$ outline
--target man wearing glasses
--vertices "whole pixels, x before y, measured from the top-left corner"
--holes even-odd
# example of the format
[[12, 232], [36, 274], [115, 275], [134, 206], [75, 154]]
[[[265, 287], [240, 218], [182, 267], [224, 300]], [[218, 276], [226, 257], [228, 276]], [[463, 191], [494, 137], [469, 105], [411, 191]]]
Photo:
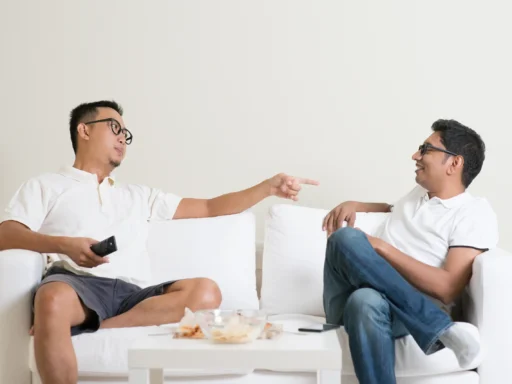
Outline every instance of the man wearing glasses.
[[[110, 173], [123, 162], [127, 147], [133, 140], [132, 134], [124, 125], [121, 107], [116, 102], [102, 101], [79, 105], [70, 114], [70, 135], [76, 157], [73, 166], [29, 180], [19, 188], [6, 210], [0, 225], [0, 249], [26, 249], [46, 254], [49, 266], [34, 297], [34, 343], [37, 366], [44, 384], [77, 383], [77, 366], [70, 336], [105, 328], [143, 326], [177, 322], [182, 318], [185, 306], [194, 310], [216, 308], [221, 304], [221, 293], [215, 282], [202, 278], [163, 282], [155, 286], [148, 286], [150, 265], [146, 249], [149, 221], [210, 217], [240, 213], [269, 196], [276, 196], [296, 201], [302, 184], [317, 185], [316, 181], [279, 174], [243, 191], [231, 193], [211, 199], [180, 198], [175, 195], [141, 185], [123, 185], [118, 183]], [[119, 250], [105, 257], [97, 256], [90, 247], [113, 234]]]
[[[416, 164], [416, 187], [393, 206], [383, 203], [344, 202], [329, 212], [322, 224], [328, 235], [324, 275], [324, 306], [328, 323], [343, 324], [349, 336], [349, 344], [357, 377], [362, 384], [378, 383], [385, 384], [395, 383], [395, 339], [410, 334], [426, 355], [445, 347], [452, 349], [462, 368], [470, 368], [480, 349], [477, 330], [469, 324], [452, 322], [450, 315], [452, 304], [469, 281], [473, 261], [477, 255], [497, 245], [498, 235], [496, 216], [486, 199], [471, 196], [466, 189], [481, 170], [485, 155], [485, 146], [479, 135], [471, 129], [453, 120], [437, 120], [432, 127], [433, 133], [411, 157]], [[357, 212], [390, 212], [383, 223], [372, 236], [354, 228]]]

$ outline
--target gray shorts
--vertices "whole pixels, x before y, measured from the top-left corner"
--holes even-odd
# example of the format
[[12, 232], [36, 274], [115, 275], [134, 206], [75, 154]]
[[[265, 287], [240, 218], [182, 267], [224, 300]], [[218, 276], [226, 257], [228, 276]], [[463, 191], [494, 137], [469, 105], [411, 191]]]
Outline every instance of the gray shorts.
[[89, 309], [86, 320], [80, 325], [71, 327], [71, 336], [87, 332], [94, 332], [98, 330], [102, 321], [126, 312], [145, 299], [163, 294], [166, 287], [175, 282], [171, 281], [144, 288], [138, 286], [118, 279], [114, 279], [91, 276], [78, 275], [60, 267], [51, 267], [47, 272], [44, 277], [38, 288], [45, 284], [52, 282], [62, 282], [67, 284], [72, 287], [77, 294], [84, 306]]

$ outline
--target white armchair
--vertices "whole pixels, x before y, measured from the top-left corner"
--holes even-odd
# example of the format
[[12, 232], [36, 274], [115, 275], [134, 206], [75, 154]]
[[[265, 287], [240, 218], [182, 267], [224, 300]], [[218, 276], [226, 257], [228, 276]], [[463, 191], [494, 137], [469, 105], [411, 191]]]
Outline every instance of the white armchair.
[[473, 265], [473, 275], [467, 290], [468, 294], [465, 299], [464, 306], [465, 319], [478, 327], [485, 352], [484, 360], [478, 368], [480, 379], [480, 384], [493, 384], [509, 382], [511, 376], [509, 364], [512, 365], [512, 302], [509, 295], [512, 290], [512, 255], [501, 248], [481, 254], [477, 257]]
[[[497, 384], [511, 381], [509, 364], [512, 364], [512, 301], [507, 298], [512, 289], [512, 255], [500, 248], [478, 255], [473, 265], [473, 274], [460, 304], [456, 308], [456, 319], [469, 322], [478, 327], [485, 353], [472, 368], [477, 368], [477, 373], [461, 370], [452, 351], [445, 349], [427, 357], [409, 335], [395, 343], [396, 357], [395, 370], [398, 384], [463, 383]], [[322, 274], [326, 243], [326, 234], [319, 228], [328, 211], [288, 205], [276, 205], [271, 209], [266, 225], [261, 302], [264, 307], [274, 312], [315, 314], [319, 315], [323, 310], [321, 299], [323, 287]], [[381, 225], [387, 214], [379, 213], [357, 213], [356, 226], [371, 234]], [[346, 336], [343, 340], [343, 377], [355, 379]]]
[[0, 383], [31, 384], [31, 373], [28, 366], [29, 352], [29, 330], [31, 322], [31, 302], [34, 289], [41, 279], [44, 270], [43, 257], [40, 253], [20, 250], [0, 251]]

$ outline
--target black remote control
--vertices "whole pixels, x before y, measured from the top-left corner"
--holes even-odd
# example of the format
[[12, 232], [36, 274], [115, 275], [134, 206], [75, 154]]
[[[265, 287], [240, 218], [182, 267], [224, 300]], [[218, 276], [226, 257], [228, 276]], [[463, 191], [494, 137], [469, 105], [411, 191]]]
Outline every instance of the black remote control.
[[117, 246], [115, 236], [112, 236], [98, 243], [91, 246], [91, 250], [97, 255], [103, 257], [117, 251]]

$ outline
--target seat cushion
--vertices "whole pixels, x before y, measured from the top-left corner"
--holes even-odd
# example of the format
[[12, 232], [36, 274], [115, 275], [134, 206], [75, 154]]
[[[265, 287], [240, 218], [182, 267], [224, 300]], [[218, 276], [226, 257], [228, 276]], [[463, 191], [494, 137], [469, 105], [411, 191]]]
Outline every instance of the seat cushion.
[[[136, 339], [149, 335], [156, 335], [152, 337], [172, 337], [170, 327], [173, 325], [163, 326], [137, 327], [114, 329], [101, 329], [96, 332], [84, 334], [72, 337], [73, 346], [76, 354], [79, 374], [81, 376], [109, 376], [113, 377], [120, 376], [126, 376], [128, 371], [127, 358], [129, 348]], [[165, 370], [166, 376], [192, 376], [196, 377], [205, 376], [230, 375], [245, 375], [252, 372], [251, 370], [225, 370], [221, 371], [205, 370]], [[33, 338], [31, 336], [29, 346], [29, 366], [32, 372], [37, 372], [33, 346]]]
[[[395, 356], [396, 354], [395, 368], [396, 376], [402, 378], [422, 376], [438, 375], [459, 372], [463, 372], [453, 352], [446, 348], [428, 356], [425, 355], [411, 335], [395, 340]], [[271, 321], [284, 324], [284, 329], [290, 331], [295, 331], [302, 325], [314, 323], [324, 323], [325, 319], [321, 317], [296, 314], [293, 315], [285, 314], [270, 316]], [[343, 327], [339, 333], [342, 352], [343, 368], [343, 374], [348, 376], [355, 375], [352, 358], [350, 352], [348, 336]], [[480, 355], [473, 361], [469, 370], [473, 369], [480, 365], [484, 357]], [[470, 324], [468, 326], [477, 338], [478, 336], [478, 329]]]
[[[423, 353], [411, 335], [395, 340], [395, 357], [396, 355], [395, 367], [396, 377], [409, 377], [437, 375], [464, 371], [459, 366], [454, 353], [450, 350], [446, 348], [433, 354], [428, 356]], [[343, 330], [341, 339], [343, 354], [343, 370], [344, 374], [355, 374], [348, 341], [348, 335]], [[480, 365], [483, 360], [483, 356], [478, 356], [469, 369], [473, 369]], [[478, 335], [478, 331], [475, 326], [473, 330]]]
[[[171, 337], [169, 326], [155, 326], [100, 330], [94, 333], [78, 335], [72, 338], [77, 358], [79, 372], [80, 376], [118, 377], [127, 375], [127, 352], [131, 344], [138, 338], [151, 334], [156, 334], [152, 337]], [[437, 375], [462, 371], [458, 365], [456, 358], [451, 350], [445, 349], [428, 356], [423, 353], [411, 336], [407, 336], [396, 341], [396, 373], [398, 378]], [[282, 324], [285, 330], [295, 332], [301, 326], [313, 323], [323, 323], [325, 319], [320, 317], [296, 314], [284, 314], [280, 315], [270, 316], [269, 321]], [[166, 370], [166, 376], [192, 377], [247, 375], [253, 371], [247, 370], [214, 371], [208, 370]], [[348, 337], [344, 330], [339, 331], [343, 360], [343, 375], [351, 376], [355, 374], [348, 344]], [[33, 337], [30, 341], [29, 367], [33, 372], [37, 372], [33, 350]], [[483, 360], [480, 358], [473, 362], [472, 368], [477, 367]], [[475, 327], [473, 331], [478, 332]]]
[[222, 293], [221, 309], [258, 309], [259, 305], [256, 283], [255, 217], [250, 211], [239, 214], [213, 218], [180, 220], [151, 223], [148, 244], [148, 251], [150, 256], [153, 284], [169, 280], [176, 280], [188, 278], [205, 277], [212, 279], [219, 285]]

